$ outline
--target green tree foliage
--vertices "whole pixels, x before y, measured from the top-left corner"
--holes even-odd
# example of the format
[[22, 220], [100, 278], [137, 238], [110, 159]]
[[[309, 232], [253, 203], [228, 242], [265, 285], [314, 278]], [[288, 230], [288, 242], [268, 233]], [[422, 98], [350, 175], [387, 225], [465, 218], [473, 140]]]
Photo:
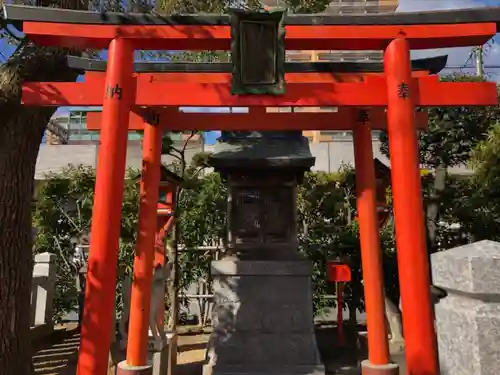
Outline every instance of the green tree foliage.
[[[210, 293], [211, 280], [210, 273], [210, 262], [218, 255], [213, 249], [204, 249], [203, 246], [220, 247], [226, 232], [226, 225], [227, 193], [226, 187], [218, 173], [211, 173], [198, 179], [191, 178], [188, 188], [184, 190], [178, 205], [178, 223], [182, 247], [179, 251], [179, 290], [181, 294], [187, 287], [196, 283], [198, 288], [204, 288], [197, 291], [202, 294]], [[203, 301], [199, 300], [197, 302], [202, 310]], [[202, 316], [201, 326], [205, 323]]]
[[[54, 304], [54, 321], [59, 322], [63, 316], [73, 309], [77, 299], [75, 282], [76, 270], [71, 263], [75, 239], [81, 234], [90, 232], [95, 178], [95, 171], [91, 167], [69, 167], [57, 174], [49, 174], [45, 180], [37, 186], [35, 208], [33, 214], [33, 226], [38, 229], [34, 249], [36, 253], [45, 252], [56, 253], [57, 257], [57, 267], [56, 292]], [[121, 312], [121, 282], [124, 276], [131, 273], [136, 235], [139, 197], [139, 193], [137, 181], [138, 172], [130, 169], [125, 180], [118, 268], [117, 305]]]
[[[458, 179], [448, 176], [447, 168], [467, 165], [474, 150], [487, 139], [489, 130], [497, 123], [500, 115], [500, 106], [474, 107], [461, 106], [457, 107], [439, 107], [427, 108], [429, 119], [429, 125], [427, 130], [419, 133], [419, 140], [420, 162], [423, 167], [432, 169], [433, 173], [422, 178], [423, 195], [426, 211], [429, 251], [433, 252], [449, 248], [477, 238], [486, 235], [484, 223], [489, 220], [483, 215], [477, 216], [472, 206], [479, 207], [483, 199], [484, 189], [474, 186], [473, 181], [466, 179]], [[485, 81], [482, 77], [460, 74], [454, 74], [447, 76], [441, 77], [441, 81], [454, 82], [472, 82]], [[381, 133], [381, 151], [389, 157], [388, 137], [386, 133]]]
[[[159, 13], [160, 11], [168, 14], [173, 13], [184, 13], [186, 14], [203, 12], [206, 13], [224, 13], [228, 11], [228, 7], [237, 2], [232, 2], [224, 0], [162, 0], [157, 3]], [[289, 12], [296, 13], [318, 13], [323, 12], [330, 2], [330, 0], [283, 0], [280, 5], [288, 9]], [[249, 0], [244, 2], [246, 8], [251, 9], [257, 9], [262, 8], [262, 3], [258, 0]]]
[[[364, 311], [364, 299], [362, 281], [361, 252], [359, 238], [359, 228], [355, 215], [356, 208], [355, 189], [355, 178], [354, 169], [349, 166], [343, 166], [338, 173], [312, 172], [306, 174], [298, 193], [298, 221], [300, 250], [313, 263], [313, 283], [314, 287], [313, 300], [315, 313], [320, 313], [327, 307], [335, 306], [335, 300], [325, 298], [322, 296], [334, 294], [334, 286], [327, 282], [327, 261], [338, 258], [348, 260], [352, 273], [352, 282], [348, 283], [345, 290], [346, 295], [345, 302], [349, 307], [351, 311], [357, 310]], [[381, 234], [382, 249], [384, 253], [384, 270], [386, 287], [389, 296], [395, 300], [399, 297], [399, 291], [397, 277], [397, 266], [395, 260], [395, 250], [391, 228], [386, 228]]]
[[290, 12], [295, 13], [319, 13], [324, 12], [327, 7], [331, 1], [329, 0], [286, 0], [286, 4]]
[[472, 154], [471, 165], [474, 169], [475, 173], [469, 180], [459, 182], [456, 195], [460, 193], [466, 194], [470, 198], [466, 201], [459, 201], [453, 206], [454, 210], [452, 212], [460, 219], [463, 224], [462, 232], [469, 238], [476, 240], [487, 239], [500, 241], [500, 235], [498, 231], [498, 226], [500, 222], [500, 169], [498, 165], [500, 152], [500, 125], [497, 119], [497, 123], [490, 128], [485, 139], [476, 146]]
[[[489, 128], [496, 123], [500, 115], [500, 106], [474, 107], [459, 106], [457, 107], [432, 107], [425, 109], [429, 117], [428, 128], [419, 134], [419, 145], [421, 165], [427, 168], [451, 167], [467, 163], [473, 150], [478, 143], [486, 138]], [[441, 77], [444, 82], [472, 82], [485, 81], [480, 77], [461, 74], [454, 74]], [[389, 157], [388, 136], [384, 131], [381, 135], [381, 151]]]
[[[353, 274], [353, 282], [348, 285], [346, 291], [346, 302], [350, 307], [364, 310], [358, 227], [355, 218], [353, 169], [345, 167], [341, 172], [334, 174], [315, 172], [306, 173], [304, 180], [298, 191], [298, 220], [300, 251], [313, 262], [314, 308], [318, 314], [326, 307], [334, 305], [334, 300], [321, 297], [326, 294], [334, 294], [333, 286], [327, 283], [326, 269], [328, 260], [340, 257], [349, 259]], [[76, 302], [76, 295], [74, 278], [75, 272], [69, 262], [72, 251], [71, 239], [90, 228], [91, 213], [95, 175], [93, 169], [84, 167], [70, 167], [61, 173], [51, 175], [37, 188], [37, 198], [33, 216], [34, 224], [39, 230], [36, 240], [35, 252], [49, 251], [58, 254], [58, 275], [54, 317], [56, 321], [73, 308]], [[186, 170], [186, 185], [179, 199], [178, 212], [181, 248], [179, 253], [180, 280], [179, 284], [181, 291], [201, 278], [210, 284], [209, 265], [214, 255], [212, 251], [196, 250], [201, 246], [209, 244], [219, 245], [225, 237], [226, 229], [227, 189], [218, 173], [198, 174], [199, 167], [190, 164]], [[122, 214], [122, 225], [118, 267], [119, 281], [123, 280], [124, 274], [130, 274], [133, 259], [138, 213], [138, 196], [137, 171], [129, 170], [125, 184]], [[391, 234], [382, 234], [386, 265], [386, 283], [390, 295], [397, 294], [397, 273], [394, 267], [394, 248]], [[121, 308], [120, 281], [117, 287], [117, 306]], [[201, 154], [196, 160], [205, 158]]]
[[500, 175], [500, 119], [498, 116], [494, 125], [489, 128], [486, 139], [479, 143], [474, 150], [472, 156], [471, 165], [474, 169], [477, 181], [488, 186], [498, 186]]

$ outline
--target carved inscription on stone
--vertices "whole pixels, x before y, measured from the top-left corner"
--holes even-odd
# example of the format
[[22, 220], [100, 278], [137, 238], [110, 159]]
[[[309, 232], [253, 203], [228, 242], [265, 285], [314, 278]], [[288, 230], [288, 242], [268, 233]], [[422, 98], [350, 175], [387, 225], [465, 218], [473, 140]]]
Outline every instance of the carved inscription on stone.
[[267, 189], [264, 196], [265, 203], [264, 204], [264, 242], [271, 243], [285, 242], [289, 240], [290, 229], [291, 225], [295, 225], [294, 220], [294, 216], [292, 211], [293, 207], [293, 194], [292, 189], [284, 188], [276, 188], [274, 189]]
[[235, 240], [235, 244], [256, 244], [264, 243], [268, 244], [288, 242], [294, 232], [291, 230], [295, 224], [294, 214], [293, 193], [293, 189], [285, 187], [277, 188], [256, 188], [252, 189], [236, 188], [233, 191], [232, 222], [232, 232]]
[[256, 243], [260, 242], [261, 215], [261, 196], [259, 190], [235, 189], [233, 197], [233, 205], [232, 209], [233, 217], [233, 235], [237, 244], [242, 243]]

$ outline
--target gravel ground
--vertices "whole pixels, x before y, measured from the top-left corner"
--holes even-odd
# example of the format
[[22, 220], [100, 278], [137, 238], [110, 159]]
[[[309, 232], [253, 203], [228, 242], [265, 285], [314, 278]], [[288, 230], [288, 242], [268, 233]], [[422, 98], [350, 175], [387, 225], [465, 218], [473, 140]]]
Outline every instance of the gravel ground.
[[[79, 334], [75, 329], [75, 324], [58, 327], [50, 339], [34, 344], [33, 362], [36, 375], [75, 375], [79, 341]], [[337, 343], [336, 326], [322, 326], [317, 329], [317, 340], [322, 360], [325, 365], [327, 375], [360, 375], [359, 363], [367, 356], [366, 349], [361, 349], [357, 338], [357, 330], [363, 330], [363, 326], [356, 329], [345, 329], [345, 344], [342, 348]], [[202, 364], [205, 358], [205, 350], [209, 334], [197, 332], [193, 327], [182, 327], [180, 335], [176, 371], [175, 375], [201, 375]], [[400, 365], [400, 375], [406, 375], [404, 359], [404, 353], [400, 352], [393, 355], [393, 360]]]

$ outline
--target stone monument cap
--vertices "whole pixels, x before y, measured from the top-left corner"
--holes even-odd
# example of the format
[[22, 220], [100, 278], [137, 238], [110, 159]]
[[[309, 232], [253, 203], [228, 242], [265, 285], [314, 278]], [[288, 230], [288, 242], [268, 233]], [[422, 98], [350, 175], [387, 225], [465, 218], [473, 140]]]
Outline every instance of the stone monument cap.
[[495, 295], [500, 294], [500, 243], [487, 240], [481, 241], [457, 247], [444, 251], [432, 254], [431, 257], [433, 284], [441, 288], [448, 290], [453, 290], [465, 293], [476, 294], [484, 294]]
[[210, 158], [210, 164], [217, 169], [238, 168], [258, 169], [265, 168], [296, 169], [304, 171], [309, 169], [315, 164], [315, 159], [312, 155], [309, 148], [309, 143], [306, 137], [302, 136], [301, 132], [283, 131], [281, 132], [223, 132], [216, 144], [214, 153]]

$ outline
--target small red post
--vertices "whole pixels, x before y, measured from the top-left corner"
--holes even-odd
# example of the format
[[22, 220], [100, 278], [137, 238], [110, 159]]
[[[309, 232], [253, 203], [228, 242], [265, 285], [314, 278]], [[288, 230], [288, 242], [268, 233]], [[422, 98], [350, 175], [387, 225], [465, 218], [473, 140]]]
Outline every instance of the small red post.
[[351, 270], [349, 265], [339, 259], [332, 261], [328, 261], [328, 267], [327, 271], [328, 281], [336, 283], [337, 307], [337, 324], [338, 346], [344, 346], [343, 317], [343, 299], [344, 287], [345, 283], [351, 281]]
[[155, 257], [155, 237], [157, 222], [157, 209], [159, 194], [160, 178], [162, 129], [145, 121], [144, 128], [143, 153], [143, 163], [140, 188], [140, 201], [137, 243], [135, 253], [130, 308], [129, 330], [127, 348], [127, 366], [145, 366], [147, 362], [150, 303], [152, 286], [153, 264]]
[[387, 329], [386, 324], [382, 256], [380, 245], [379, 230], [379, 224], [377, 212], [375, 171], [374, 164], [371, 127], [367, 112], [360, 110], [354, 128], [354, 139], [356, 190], [358, 218], [360, 230], [360, 239], [365, 298], [365, 303], [368, 337], [369, 365], [387, 365], [390, 359], [389, 353]]
[[402, 305], [404, 338], [405, 336], [407, 373], [413, 375], [439, 375], [433, 313], [432, 314], [428, 257], [426, 243], [423, 205], [421, 194], [418, 143], [415, 121], [411, 73], [409, 44], [404, 35], [400, 35], [389, 44], [385, 52], [384, 61], [388, 93], [388, 125], [389, 145], [392, 173], [392, 184], [399, 274]]
[[337, 324], [338, 342], [338, 346], [342, 347], [344, 346], [343, 319], [343, 296], [344, 286], [343, 282], [337, 282], [336, 284], [337, 302]]
[[133, 58], [133, 47], [128, 39], [117, 38], [110, 42], [103, 103], [102, 126], [96, 176], [95, 192], [92, 219], [91, 236], [84, 312], [83, 316], [77, 375], [107, 375], [109, 352], [114, 328], [116, 273], [119, 241], [128, 131], [129, 115], [130, 106], [133, 98], [132, 76]]

